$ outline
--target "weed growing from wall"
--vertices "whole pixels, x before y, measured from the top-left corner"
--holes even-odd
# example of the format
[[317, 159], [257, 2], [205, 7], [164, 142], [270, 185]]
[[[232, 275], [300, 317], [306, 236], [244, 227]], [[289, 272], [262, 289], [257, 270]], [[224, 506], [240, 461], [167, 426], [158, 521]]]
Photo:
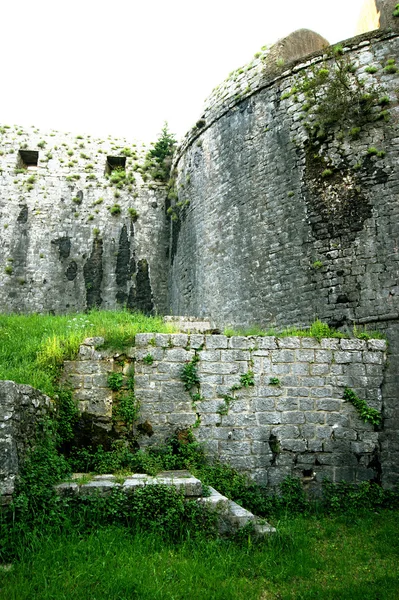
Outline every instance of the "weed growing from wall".
[[377, 426], [381, 425], [382, 421], [382, 416], [379, 411], [368, 406], [365, 400], [359, 398], [354, 391], [347, 387], [345, 388], [343, 397], [346, 401], [350, 402], [354, 405], [363, 421], [371, 423], [373, 425]]

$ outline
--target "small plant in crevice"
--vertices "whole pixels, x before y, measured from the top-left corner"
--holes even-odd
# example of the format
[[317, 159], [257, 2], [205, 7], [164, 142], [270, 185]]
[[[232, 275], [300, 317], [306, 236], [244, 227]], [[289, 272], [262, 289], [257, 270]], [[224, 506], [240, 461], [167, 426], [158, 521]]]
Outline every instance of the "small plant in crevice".
[[324, 265], [322, 261], [318, 260], [317, 260], [313, 262], [312, 267], [312, 268], [316, 270], [321, 269]]
[[109, 375], [107, 380], [108, 386], [112, 391], [118, 391], [122, 388], [124, 379], [122, 373], [113, 373]]
[[152, 365], [154, 361], [154, 357], [149, 353], [147, 355], [142, 358], [143, 362], [148, 365]]
[[381, 425], [382, 421], [382, 417], [381, 413], [377, 410], [368, 406], [365, 400], [359, 398], [354, 391], [347, 387], [346, 387], [344, 391], [343, 399], [347, 401], [352, 403], [359, 413], [364, 422], [368, 422], [375, 426]]
[[248, 372], [241, 375], [240, 378], [240, 383], [241, 387], [248, 387], [253, 386], [255, 385], [254, 376], [254, 372], [250, 370]]
[[280, 379], [276, 377], [271, 377], [269, 380], [269, 385], [276, 386], [280, 386], [281, 384]]
[[118, 204], [113, 204], [115, 205], [111, 206], [109, 210], [111, 215], [115, 216], [120, 214], [121, 212], [121, 206]]
[[191, 391], [194, 386], [199, 386], [200, 382], [197, 369], [197, 364], [200, 358], [196, 351], [191, 361], [186, 362], [183, 368], [181, 374], [181, 378], [184, 384], [185, 390]]
[[128, 208], [128, 213], [132, 221], [136, 221], [138, 219], [139, 215], [136, 209], [131, 207]]
[[[251, 387], [255, 385], [254, 374], [253, 370], [249, 370], [240, 376], [240, 382], [235, 384], [229, 388], [230, 393], [225, 394], [221, 397], [224, 403], [219, 406], [217, 412], [222, 416], [227, 415], [230, 407], [236, 398], [235, 392], [245, 388]], [[248, 362], [252, 367], [252, 359]]]

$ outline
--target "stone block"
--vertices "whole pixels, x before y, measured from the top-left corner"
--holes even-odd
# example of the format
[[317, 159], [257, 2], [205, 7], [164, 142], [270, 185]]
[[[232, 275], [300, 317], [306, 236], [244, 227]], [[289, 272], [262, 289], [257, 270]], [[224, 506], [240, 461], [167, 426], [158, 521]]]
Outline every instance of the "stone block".
[[176, 362], [183, 363], [182, 366], [183, 367], [185, 362], [191, 361], [194, 356], [194, 350], [186, 350], [183, 348], [178, 347], [176, 348], [169, 348], [164, 350], [165, 356], [165, 360], [169, 362]]
[[170, 342], [173, 347], [180, 348], [186, 348], [188, 345], [189, 340], [189, 336], [187, 334], [177, 333], [175, 334], [170, 334]]
[[295, 351], [293, 350], [275, 350], [271, 352], [271, 357], [274, 364], [283, 363], [291, 363], [295, 362]]
[[367, 347], [369, 351], [378, 351], [385, 352], [387, 348], [387, 344], [386, 340], [378, 339], [372, 339], [367, 341]]
[[301, 343], [301, 347], [307, 349], [316, 349], [320, 348], [320, 344], [316, 338], [309, 337], [309, 338], [304, 337], [300, 339]]
[[171, 342], [170, 339], [170, 334], [166, 334], [156, 333], [155, 336], [155, 343], [157, 347], [165, 348], [169, 347]]
[[286, 439], [285, 439], [281, 441], [281, 448], [282, 450], [286, 450], [294, 452], [305, 452], [307, 449], [307, 443], [305, 440], [297, 439], [292, 440]]
[[106, 495], [110, 494], [112, 490], [121, 488], [121, 485], [111, 480], [93, 480], [89, 482], [80, 486], [79, 491], [79, 495]]
[[187, 427], [194, 424], [196, 420], [196, 414], [193, 412], [189, 413], [171, 413], [168, 417], [168, 422], [174, 426], [178, 426]]
[[[200, 359], [201, 361], [212, 362], [220, 362], [221, 358], [221, 351], [219, 350], [203, 350], [200, 354]], [[231, 360], [227, 357], [226, 357], [221, 359], [224, 362], [228, 362], [226, 361]], [[227, 352], [229, 351], [225, 351], [223, 352]]]
[[232, 336], [232, 337], [228, 339], [228, 348], [233, 349], [238, 349], [245, 350], [251, 347], [257, 346], [257, 341], [254, 341], [254, 338], [250, 338], [246, 336]]
[[245, 442], [225, 441], [221, 441], [219, 445], [220, 452], [226, 456], [242, 456], [246, 457], [246, 456], [250, 455], [251, 449], [251, 444], [249, 441]]
[[325, 349], [336, 350], [340, 348], [339, 344], [340, 340], [338, 339], [328, 338], [325, 338], [321, 339], [320, 344], [321, 349]]
[[257, 344], [259, 349], [268, 350], [273, 350], [277, 348], [276, 338], [271, 336], [265, 336], [263, 337], [257, 338]]
[[287, 392], [288, 395], [292, 396], [296, 396], [305, 398], [310, 396], [310, 389], [306, 387], [288, 387]]
[[342, 350], [365, 350], [366, 348], [366, 341], [358, 339], [341, 339], [340, 342], [340, 346]]
[[283, 349], [293, 349], [300, 348], [301, 344], [300, 343], [300, 338], [296, 337], [283, 337], [281, 338], [277, 338], [277, 344], [278, 348]]
[[272, 411], [259, 412], [256, 414], [256, 418], [259, 425], [271, 425], [278, 424], [282, 422], [282, 412]]
[[276, 436], [278, 440], [287, 439], [296, 439], [300, 437], [300, 430], [298, 426], [294, 425], [287, 425], [285, 424], [272, 428], [271, 433]]
[[253, 403], [253, 409], [257, 412], [275, 411], [275, 399], [272, 397], [264, 398], [260, 397], [258, 398], [254, 398]]
[[151, 333], [140, 333], [135, 335], [135, 344], [137, 348], [143, 348], [148, 347], [153, 340], [155, 341], [155, 334]]
[[[227, 349], [228, 345], [228, 339], [226, 336], [222, 335], [207, 335], [206, 338], [205, 345], [206, 343], [206, 348], [207, 350], [214, 349]], [[230, 342], [232, 339], [234, 338], [230, 338]]]
[[281, 422], [285, 424], [296, 424], [305, 423], [305, 416], [302, 411], [285, 411], [283, 412], [282, 413], [282, 420]]
[[334, 354], [334, 359], [336, 363], [341, 364], [345, 363], [345, 364], [353, 362], [352, 361], [352, 353], [348, 351], [335, 351]]
[[[185, 390], [183, 382], [163, 382], [160, 387], [160, 397], [163, 401], [167, 401], [178, 402], [184, 400], [186, 400], [188, 396], [188, 392]], [[159, 392], [159, 390], [152, 390], [155, 392]]]
[[382, 365], [384, 361], [384, 357], [383, 353], [378, 352], [364, 351], [363, 354], [363, 359], [364, 363], [369, 364], [373, 364]]
[[202, 334], [191, 334], [189, 337], [189, 344], [191, 349], [197, 349], [197, 350], [203, 347], [204, 345], [205, 340], [205, 336]]
[[299, 401], [299, 409], [302, 411], [310, 411], [314, 410], [315, 406], [315, 400], [312, 398], [300, 398]]
[[317, 426], [316, 429], [316, 437], [321, 440], [325, 440], [330, 438], [333, 430], [331, 427], [325, 426]]
[[296, 375], [303, 375], [308, 376], [310, 373], [310, 365], [306, 362], [302, 362], [304, 363], [293, 363], [291, 368], [291, 372]]
[[[257, 389], [257, 393], [258, 397], [275, 397], [282, 396], [284, 392], [282, 388], [280, 386], [274, 385], [270, 385], [265, 387], [260, 387]], [[267, 382], [270, 381], [270, 378], [266, 378]]]
[[218, 374], [211, 374], [200, 372], [199, 374], [199, 378], [201, 386], [201, 391], [205, 385], [211, 385], [213, 386], [218, 385], [222, 385], [226, 383], [223, 376]]
[[291, 373], [291, 363], [280, 363], [276, 364], [272, 364], [271, 367], [271, 372], [272, 376], [277, 376]]
[[321, 375], [327, 375], [330, 371], [330, 365], [327, 363], [320, 363], [316, 364], [310, 365], [310, 375], [314, 376]]
[[299, 407], [299, 398], [297, 397], [291, 397], [287, 396], [289, 397], [281, 397], [276, 400], [276, 407], [278, 411], [294, 411], [298, 409]]
[[316, 350], [315, 353], [315, 362], [318, 363], [331, 363], [333, 355], [331, 350]]
[[234, 363], [212, 362], [204, 362], [199, 365], [198, 369], [199, 373], [219, 375], [235, 374], [240, 372], [244, 372], [244, 370], [239, 363]]
[[[222, 362], [246, 361], [249, 361], [251, 357], [250, 352], [246, 350], [236, 349], [227, 349], [229, 350], [215, 351], [215, 357], [217, 352], [219, 357], [210, 360], [222, 360]], [[201, 359], [203, 354], [201, 353]]]

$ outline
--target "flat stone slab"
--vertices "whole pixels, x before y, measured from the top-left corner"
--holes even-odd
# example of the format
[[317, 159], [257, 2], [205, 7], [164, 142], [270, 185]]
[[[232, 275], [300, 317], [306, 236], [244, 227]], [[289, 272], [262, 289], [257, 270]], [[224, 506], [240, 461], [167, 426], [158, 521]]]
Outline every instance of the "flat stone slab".
[[172, 316], [165, 316], [163, 319], [164, 323], [169, 323], [177, 327], [180, 332], [203, 333], [211, 333], [215, 328], [213, 324], [209, 319], [205, 318], [190, 317]]
[[142, 488], [147, 485], [166, 485], [173, 486], [186, 497], [202, 497], [202, 485], [201, 481], [194, 477], [187, 471], [175, 471], [173, 472], [164, 472], [160, 475], [154, 477], [144, 474], [136, 474], [126, 477], [122, 483], [116, 482], [121, 479], [112, 474], [98, 475], [94, 476], [92, 480], [79, 485], [76, 481], [83, 478], [85, 474], [73, 474], [71, 482], [63, 482], [54, 487], [62, 495], [74, 494], [87, 495], [97, 493], [101, 495], [109, 493], [113, 489], [119, 488], [128, 493], [133, 493], [137, 489]]
[[260, 536], [268, 535], [276, 532], [276, 529], [263, 520], [255, 516], [249, 511], [221, 494], [210, 486], [210, 496], [202, 497], [203, 490], [201, 481], [193, 476], [187, 471], [165, 471], [154, 477], [144, 474], [134, 474], [126, 477], [122, 484], [117, 482], [117, 477], [111, 474], [95, 475], [91, 481], [79, 485], [76, 481], [82, 478], [86, 474], [74, 474], [72, 481], [61, 483], [55, 486], [56, 491], [62, 495], [89, 495], [93, 494], [106, 495], [114, 489], [120, 489], [128, 495], [149, 485], [164, 485], [173, 486], [187, 498], [196, 498], [202, 504], [211, 510], [216, 512], [218, 516], [218, 531], [222, 534], [229, 534], [237, 531], [249, 523], [253, 525], [255, 533]]
[[211, 487], [210, 489], [211, 493], [209, 497], [201, 498], [198, 501], [203, 504], [218, 514], [218, 529], [221, 534], [231, 533], [240, 529], [250, 523], [253, 525], [255, 533], [260, 536], [268, 535], [276, 532], [276, 529], [269, 524], [235, 502], [222, 495], [218, 491]]

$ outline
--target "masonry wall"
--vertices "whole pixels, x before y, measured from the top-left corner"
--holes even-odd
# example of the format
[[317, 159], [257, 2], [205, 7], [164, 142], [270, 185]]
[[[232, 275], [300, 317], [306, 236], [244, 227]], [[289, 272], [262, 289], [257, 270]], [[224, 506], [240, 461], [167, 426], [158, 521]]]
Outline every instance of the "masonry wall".
[[[382, 340], [352, 340], [324, 339], [319, 342], [311, 338], [239, 337], [228, 338], [222, 335], [176, 334], [141, 334], [136, 336], [136, 347], [123, 354], [114, 355], [82, 345], [78, 361], [66, 363], [66, 381], [72, 384], [80, 409], [101, 426], [112, 428], [112, 393], [106, 385], [110, 372], [129, 372], [134, 364], [135, 376], [135, 395], [140, 404], [140, 417], [134, 429], [139, 447], [162, 443], [178, 430], [191, 428], [198, 440], [203, 443], [208, 453], [249, 474], [260, 483], [273, 487], [288, 475], [298, 476], [317, 489], [324, 477], [337, 481], [383, 480], [389, 473], [390, 464], [381, 464], [381, 438], [384, 434], [384, 425], [380, 430], [363, 422], [353, 405], [343, 400], [344, 388], [350, 387], [371, 406], [385, 413], [381, 390], [385, 360], [386, 343]], [[196, 356], [200, 357], [196, 365], [200, 383], [187, 392], [182, 377], [183, 367]], [[253, 377], [253, 385], [242, 385], [242, 375]]]
[[[33, 128], [0, 126], [0, 311], [5, 312], [47, 312], [62, 313], [80, 311], [90, 308], [115, 309], [123, 306], [148, 312], [164, 312], [166, 308], [167, 254], [167, 239], [165, 227], [165, 194], [162, 184], [146, 182], [136, 168], [143, 163], [146, 148], [122, 139], [95, 139], [88, 136], [74, 136], [53, 131], [41, 132]], [[108, 156], [126, 159], [126, 170], [129, 180], [119, 187], [106, 177]], [[37, 168], [24, 169], [20, 159], [20, 150], [40, 152]], [[138, 219], [133, 216], [130, 208], [138, 212]]]
[[15, 486], [15, 481], [20, 469], [20, 465], [29, 447], [33, 444], [40, 419], [48, 415], [52, 408], [50, 399], [31, 386], [19, 384], [11, 381], [0, 381], [0, 505], [11, 501]]
[[[391, 432], [385, 436], [384, 449], [392, 465], [392, 482], [399, 479], [399, 449], [397, 443], [399, 392], [399, 358], [396, 338], [399, 320], [399, 204], [399, 172], [397, 167], [399, 156], [397, 73], [386, 69], [387, 61], [398, 62], [398, 36], [392, 32], [375, 32], [343, 42], [343, 56], [353, 67], [366, 92], [373, 87], [389, 99], [386, 118], [379, 118], [378, 111], [362, 126], [359, 135], [351, 137], [348, 124], [335, 126], [314, 145], [304, 124], [308, 119], [303, 109], [306, 99], [302, 93], [290, 93], [302, 79], [323, 66], [323, 55], [316, 53], [306, 60], [280, 69], [261, 68], [262, 57], [234, 74], [211, 95], [201, 123], [186, 137], [176, 161], [178, 176], [177, 188], [181, 205], [172, 224], [170, 282], [170, 303], [173, 314], [207, 315], [221, 325], [249, 326], [257, 323], [262, 327], [309, 324], [317, 317], [331, 325], [351, 329], [354, 324], [384, 331], [389, 339], [389, 364], [386, 375], [386, 410], [390, 413]], [[330, 178], [322, 176], [327, 167], [334, 173]], [[368, 67], [375, 67], [375, 73], [368, 72]]]

